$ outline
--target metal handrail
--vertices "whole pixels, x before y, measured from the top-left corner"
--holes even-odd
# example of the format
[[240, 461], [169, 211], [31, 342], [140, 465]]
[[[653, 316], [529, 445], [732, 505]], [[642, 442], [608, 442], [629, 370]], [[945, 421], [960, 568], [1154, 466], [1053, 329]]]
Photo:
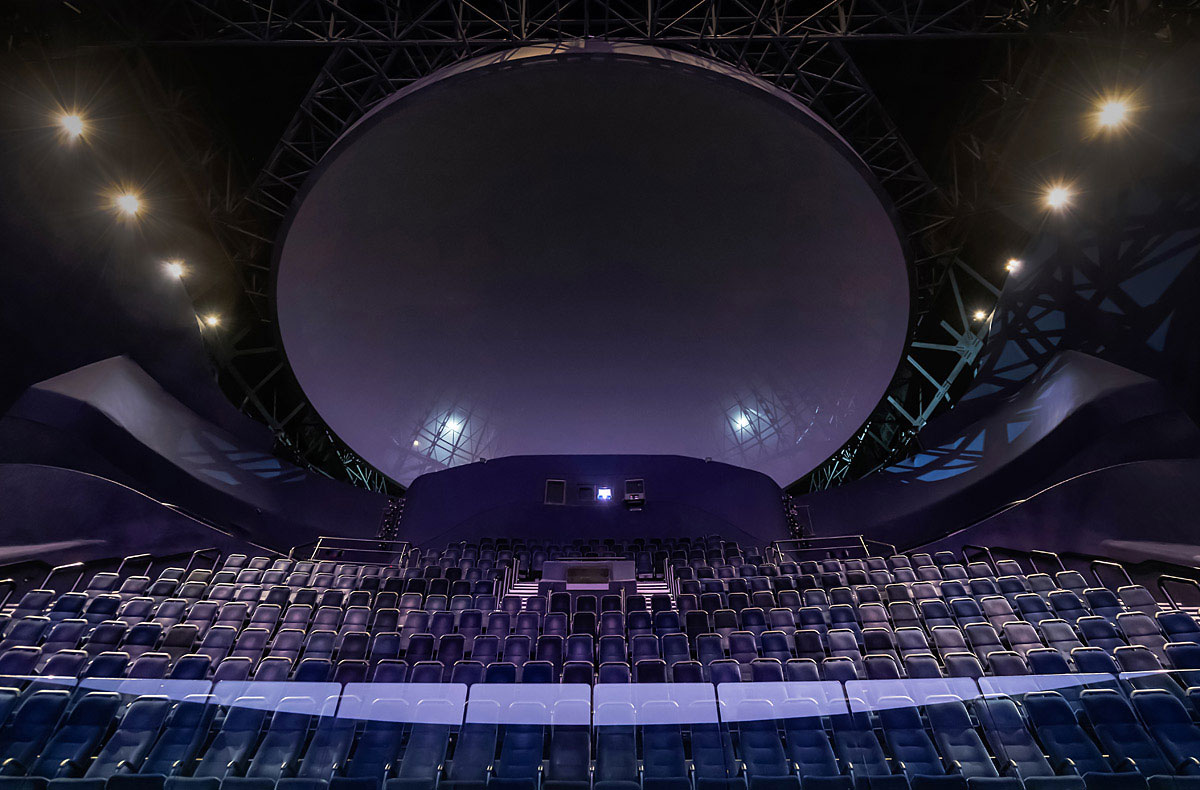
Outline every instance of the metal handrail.
[[1092, 560], [1089, 567], [1092, 574], [1101, 587], [1109, 588], [1096, 568], [1099, 566], [1115, 568], [1121, 572], [1128, 584], [1132, 585], [1134, 582], [1127, 570], [1119, 563], [1106, 560], [1098, 560]]
[[198, 560], [211, 555], [213, 559], [209, 569], [215, 569], [222, 556], [222, 552], [216, 547], [207, 547], [192, 552], [184, 569], [184, 577], [192, 570], [194, 565]]
[[81, 562], [76, 562], [67, 564], [56, 566], [50, 570], [44, 579], [41, 585], [42, 589], [55, 589], [50, 587], [49, 582], [54, 576], [67, 571], [77, 571], [75, 579], [71, 586], [67, 591], [71, 592], [75, 590], [85, 574], [85, 563]]
[[[308, 559], [316, 561], [321, 559], [320, 554], [324, 551], [337, 551], [340, 555], [349, 554], [383, 554], [390, 555], [392, 562], [398, 567], [407, 567], [408, 554], [412, 546], [411, 541], [395, 539], [342, 537], [338, 536], [319, 536], [315, 541], [293, 546], [287, 555], [294, 560], [300, 550], [309, 546], [313, 547]], [[341, 545], [342, 544], [370, 544], [369, 546]], [[338, 559], [348, 559], [342, 555]]]
[[6, 591], [0, 599], [0, 607], [3, 607], [15, 592], [17, 587], [15, 580], [11, 578], [0, 580], [0, 587], [5, 588]]
[[1157, 586], [1169, 603], [1176, 609], [1182, 608], [1175, 600], [1167, 588], [1167, 582], [1192, 586], [1200, 591], [1200, 582], [1195, 579], [1166, 574], [1161, 574], [1157, 580]]
[[961, 548], [961, 553], [964, 563], [969, 564], [971, 560], [967, 553], [969, 549], [977, 550], [983, 552], [994, 570], [996, 569], [996, 564], [994, 556], [990, 547], [974, 544], [964, 544]]
[[148, 553], [141, 553], [143, 554], [131, 555], [123, 557], [116, 571], [119, 577], [127, 564], [131, 562], [145, 562], [145, 575], [148, 575], [154, 563], [154, 559], [152, 555]]
[[[871, 546], [878, 546], [889, 551], [891, 556], [898, 553], [894, 544], [867, 538], [860, 534], [856, 535], [820, 536], [798, 539], [785, 539], [773, 541], [767, 550], [774, 549], [781, 561], [792, 561], [791, 553], [821, 551], [852, 550], [861, 551], [863, 557], [872, 556]], [[788, 545], [801, 544], [793, 548], [788, 548]]]
[[1030, 557], [1031, 563], [1036, 571], [1040, 572], [1036, 560], [1038, 556], [1048, 557], [1054, 560], [1060, 571], [1065, 571], [1067, 568], [1058, 554], [1054, 552], [1034, 549], [1026, 552]]

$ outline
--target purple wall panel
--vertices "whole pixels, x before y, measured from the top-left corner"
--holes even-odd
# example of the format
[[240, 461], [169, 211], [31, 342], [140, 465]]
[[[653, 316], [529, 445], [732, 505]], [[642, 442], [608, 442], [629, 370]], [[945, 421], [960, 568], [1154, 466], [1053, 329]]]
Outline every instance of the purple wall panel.
[[87, 471], [113, 479], [281, 550], [329, 534], [369, 537], [376, 534], [386, 500], [384, 495], [361, 490], [308, 472], [240, 440], [192, 411], [165, 391], [139, 367], [127, 358], [111, 358], [54, 378], [30, 388], [0, 422], [0, 460], [49, 464]]
[[920, 436], [923, 449], [911, 457], [846, 486], [800, 498], [799, 503], [808, 505], [816, 534], [857, 532], [904, 547], [922, 544], [987, 517], [1012, 502], [1030, 496], [1066, 478], [1106, 466], [1130, 461], [1163, 458], [1191, 458], [1200, 455], [1200, 431], [1159, 383], [1143, 375], [1077, 352], [1065, 352], [1057, 356], [1010, 397], [991, 401], [985, 408], [965, 404], [930, 424]]
[[966, 542], [994, 547], [1036, 548], [1056, 552], [1075, 552], [1115, 557], [1132, 562], [1154, 560], [1167, 563], [1200, 566], [1200, 535], [1195, 514], [1200, 513], [1200, 459], [1140, 461], [1116, 465], [1068, 479], [949, 538], [932, 542], [922, 548], [930, 550], [952, 549]]
[[51, 565], [140, 554], [172, 555], [214, 545], [225, 552], [254, 552], [257, 547], [243, 538], [221, 532], [176, 511], [133, 489], [93, 475], [73, 470], [30, 464], [0, 464], [0, 499], [3, 503], [4, 540], [0, 550], [0, 564], [37, 560]]
[[[628, 540], [640, 537], [698, 536], [713, 534], [747, 544], [760, 544], [789, 537], [779, 487], [765, 474], [724, 464], [676, 456], [581, 455], [577, 456], [516, 456], [463, 466], [418, 477], [409, 490], [399, 537], [433, 547], [451, 541], [484, 537], [529, 537], [554, 540], [605, 538]], [[644, 478], [647, 502], [642, 512], [629, 512], [622, 503], [625, 479]], [[544, 505], [546, 479], [566, 480], [566, 505]], [[614, 499], [609, 503], [579, 501], [579, 486], [611, 486]]]

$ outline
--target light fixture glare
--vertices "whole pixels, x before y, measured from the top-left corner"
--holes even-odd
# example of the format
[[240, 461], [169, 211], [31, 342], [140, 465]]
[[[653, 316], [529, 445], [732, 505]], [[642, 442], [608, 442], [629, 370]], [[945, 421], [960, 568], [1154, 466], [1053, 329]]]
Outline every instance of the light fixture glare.
[[82, 117], [75, 113], [65, 113], [60, 115], [58, 121], [61, 128], [70, 138], [77, 138], [84, 134], [85, 128], [85, 123]]

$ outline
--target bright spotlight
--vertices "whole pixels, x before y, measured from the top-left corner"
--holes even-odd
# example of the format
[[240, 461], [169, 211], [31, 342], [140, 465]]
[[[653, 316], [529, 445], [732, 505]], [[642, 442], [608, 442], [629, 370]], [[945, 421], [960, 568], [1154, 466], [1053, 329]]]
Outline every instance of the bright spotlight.
[[217, 327], [221, 323], [221, 319], [219, 315], [215, 314], [210, 314], [204, 317], [204, 323], [209, 327]]
[[115, 205], [118, 211], [124, 215], [132, 217], [137, 215], [141, 209], [141, 201], [138, 196], [129, 192], [118, 195], [115, 199]]
[[1048, 207], [1058, 210], [1064, 208], [1069, 205], [1072, 195], [1071, 191], [1065, 186], [1060, 185], [1049, 188], [1045, 194], [1045, 201]]
[[1127, 120], [1129, 113], [1129, 106], [1125, 100], [1114, 99], [1106, 101], [1100, 106], [1097, 115], [1097, 123], [1102, 127], [1111, 129], [1120, 126]]
[[77, 114], [63, 114], [59, 116], [58, 122], [61, 128], [66, 135], [72, 139], [80, 137], [85, 132], [85, 123], [82, 117]]
[[1013, 273], [1017, 271], [1021, 268], [1022, 262], [1018, 259], [1014, 258], [1010, 258], [1005, 265], [1006, 272]]
[[452, 419], [452, 420], [447, 421], [446, 426], [447, 430], [454, 433], [461, 431], [462, 427], [461, 421]]
[[419, 447], [420, 445], [420, 441], [418, 440], [414, 440], [412, 444], [414, 448], [415, 447]]
[[745, 429], [749, 427], [750, 423], [749, 419], [744, 415], [740, 415], [735, 422], [735, 426], [739, 429]]
[[976, 310], [973, 314], [973, 319], [977, 322], [981, 322], [985, 321], [988, 317], [988, 313], [986, 311], [979, 309], [981, 310]]
[[170, 276], [176, 278], [182, 278], [186, 272], [182, 261], [178, 260], [171, 260], [164, 263], [164, 271]]

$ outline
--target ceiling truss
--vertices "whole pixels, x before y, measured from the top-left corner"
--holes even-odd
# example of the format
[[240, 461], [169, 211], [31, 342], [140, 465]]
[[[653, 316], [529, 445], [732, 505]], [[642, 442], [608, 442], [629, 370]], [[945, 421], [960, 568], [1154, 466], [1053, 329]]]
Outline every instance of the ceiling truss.
[[[323, 46], [330, 54], [264, 167], [244, 189], [227, 179], [206, 182], [207, 204], [224, 207], [213, 214], [216, 233], [245, 295], [237, 331], [215, 355], [222, 385], [244, 411], [267, 423], [298, 460], [354, 483], [380, 489], [389, 483], [333, 436], [304, 397], [282, 352], [269, 299], [272, 239], [309, 173], [351, 125], [389, 95], [451, 63], [506, 48], [588, 37], [612, 38], [682, 50], [727, 63], [792, 93], [838, 131], [863, 158], [893, 202], [907, 241], [915, 317], [908, 349], [888, 393], [865, 426], [824, 465], [805, 478], [806, 489], [834, 486], [901, 452], [928, 418], [948, 403], [955, 380], [972, 370], [983, 332], [963, 310], [960, 281], [964, 276], [994, 293], [997, 287], [960, 256], [965, 225], [996, 156], [988, 134], [1012, 120], [1023, 104], [1009, 101], [1014, 75], [1006, 74], [983, 88], [1006, 109], [990, 113], [981, 127], [968, 128], [956, 146], [954, 176], [938, 184], [925, 172], [847, 52], [848, 41], [942, 37], [1004, 37], [1020, 65], [1037, 40], [1106, 26], [1117, 8], [1070, 1], [894, 0], [887, 2], [726, 2], [654, 0], [647, 2], [470, 2], [446, 0], [425, 4], [379, 0], [302, 0], [288, 4], [253, 0], [168, 0], [131, 18], [128, 4], [94, 1], [138, 47], [170, 45]], [[958, 300], [959, 327], [944, 321], [946, 300]]]

